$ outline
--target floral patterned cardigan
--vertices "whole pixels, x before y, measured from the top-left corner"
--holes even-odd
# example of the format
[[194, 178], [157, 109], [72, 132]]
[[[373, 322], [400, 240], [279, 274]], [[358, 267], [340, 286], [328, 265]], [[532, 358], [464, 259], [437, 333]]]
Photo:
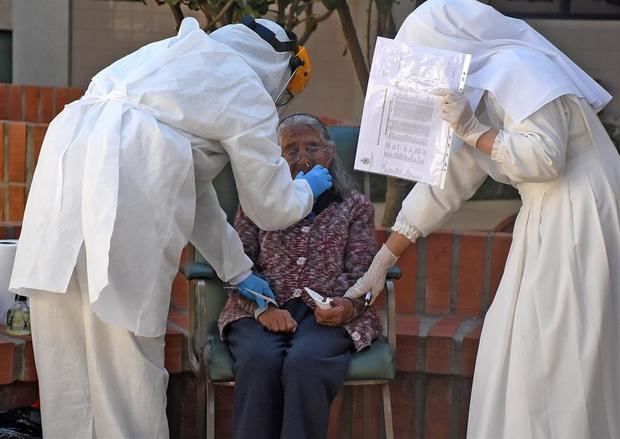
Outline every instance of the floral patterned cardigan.
[[[243, 243], [246, 253], [254, 263], [254, 271], [269, 283], [279, 305], [299, 297], [313, 310], [317, 306], [302, 288], [308, 287], [326, 296], [342, 296], [351, 285], [368, 269], [376, 250], [374, 230], [374, 210], [372, 204], [360, 192], [353, 192], [344, 199], [330, 191], [318, 199], [311, 213], [300, 222], [282, 231], [268, 232], [259, 229], [240, 209], [235, 220], [235, 227]], [[364, 308], [363, 299], [355, 299], [354, 319], [342, 325], [348, 333], [358, 351], [368, 347], [381, 332], [380, 320], [372, 307]], [[242, 318], [252, 318], [256, 305], [241, 296], [235, 291], [228, 300], [219, 318], [220, 333], [224, 338], [226, 325]]]

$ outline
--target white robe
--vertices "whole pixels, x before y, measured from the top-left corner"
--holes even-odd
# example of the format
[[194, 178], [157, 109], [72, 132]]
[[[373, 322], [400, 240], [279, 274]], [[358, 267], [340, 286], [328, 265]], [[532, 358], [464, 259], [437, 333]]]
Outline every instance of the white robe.
[[[91, 308], [102, 321], [128, 330], [137, 335], [156, 337], [165, 332], [172, 280], [177, 272], [181, 251], [190, 239], [225, 281], [249, 272], [252, 262], [244, 255], [242, 244], [221, 210], [211, 182], [230, 160], [242, 207], [263, 230], [286, 228], [309, 213], [314, 198], [306, 181], [292, 181], [287, 163], [282, 158], [274, 137], [278, 118], [272, 95], [280, 89], [276, 83], [287, 79], [289, 54], [269, 55], [274, 50], [245, 25], [231, 25], [216, 31], [222, 40], [231, 32], [256, 59], [248, 58], [185, 21], [179, 36], [147, 45], [95, 75], [84, 98], [67, 106], [49, 125], [29, 194], [10, 287], [15, 292], [26, 296], [38, 290], [65, 293], [83, 243], [85, 247]], [[263, 58], [265, 66], [257, 66]]]
[[433, 231], [477, 189], [487, 175], [516, 187], [524, 200], [514, 228], [513, 240], [503, 276], [493, 303], [486, 316], [477, 358], [471, 399], [468, 432], [468, 439], [524, 439], [528, 438], [581, 439], [620, 439], [620, 264], [620, 158], [594, 111], [585, 101], [572, 96], [558, 97], [521, 122], [515, 122], [505, 113], [492, 95], [487, 93], [477, 111], [482, 122], [502, 130], [490, 156], [467, 145], [452, 154], [445, 190], [421, 184], [416, 185], [403, 204], [401, 218], [412, 229], [426, 235]]

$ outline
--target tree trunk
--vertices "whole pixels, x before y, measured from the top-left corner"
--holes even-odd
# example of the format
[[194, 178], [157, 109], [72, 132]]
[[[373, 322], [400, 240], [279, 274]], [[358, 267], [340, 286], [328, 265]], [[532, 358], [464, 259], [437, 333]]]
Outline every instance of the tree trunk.
[[344, 0], [337, 1], [336, 9], [340, 19], [345, 40], [354, 65], [357, 77], [364, 95], [367, 88], [369, 76], [369, 70], [366, 64], [363, 52], [359, 43], [350, 10], [346, 1]]

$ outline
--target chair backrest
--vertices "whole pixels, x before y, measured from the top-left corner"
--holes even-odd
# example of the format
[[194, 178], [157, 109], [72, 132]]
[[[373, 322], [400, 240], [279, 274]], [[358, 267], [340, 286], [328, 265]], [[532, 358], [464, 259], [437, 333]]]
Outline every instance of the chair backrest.
[[358, 190], [362, 191], [364, 182], [364, 173], [360, 172], [354, 170], [354, 164], [359, 132], [359, 127], [345, 126], [334, 126], [328, 127], [328, 131], [332, 139], [336, 144], [337, 155], [341, 160], [346, 170], [354, 176]]

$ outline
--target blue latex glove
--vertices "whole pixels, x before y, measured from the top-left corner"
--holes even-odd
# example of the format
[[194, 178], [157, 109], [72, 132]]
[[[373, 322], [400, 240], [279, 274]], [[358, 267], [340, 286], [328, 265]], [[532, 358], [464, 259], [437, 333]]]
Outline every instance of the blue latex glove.
[[306, 180], [309, 184], [311, 188], [314, 198], [318, 198], [321, 194], [332, 187], [332, 177], [327, 169], [320, 165], [315, 165], [306, 175], [302, 170], [296, 175], [295, 179], [302, 179]]
[[244, 280], [237, 285], [240, 294], [248, 300], [256, 302], [259, 308], [264, 309], [267, 305], [265, 299], [260, 298], [245, 289], [252, 290], [265, 296], [275, 299], [275, 295], [270, 288], [267, 282], [258, 276], [252, 273], [249, 277]]

